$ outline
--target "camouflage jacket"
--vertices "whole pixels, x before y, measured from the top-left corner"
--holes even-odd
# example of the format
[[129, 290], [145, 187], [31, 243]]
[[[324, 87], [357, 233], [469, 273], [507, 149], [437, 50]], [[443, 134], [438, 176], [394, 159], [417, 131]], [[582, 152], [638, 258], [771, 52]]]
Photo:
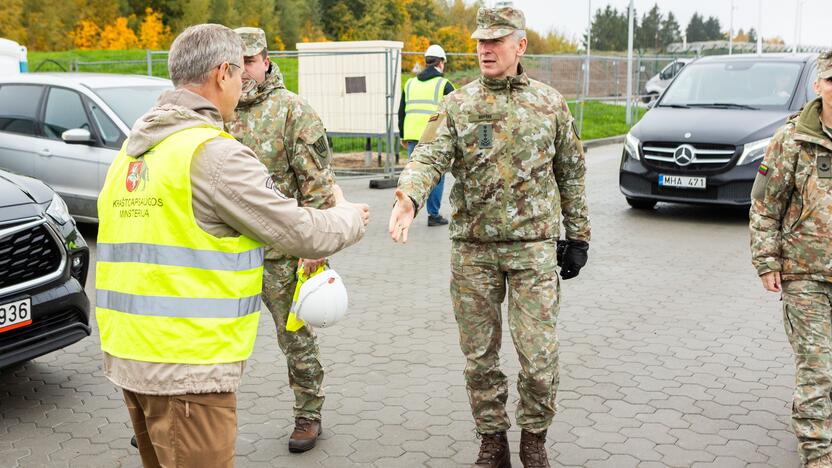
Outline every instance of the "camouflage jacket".
[[[330, 166], [331, 155], [324, 126], [317, 113], [300, 97], [286, 89], [282, 77], [276, 65], [272, 65], [266, 80], [242, 97], [237, 107], [235, 119], [227, 124], [228, 132], [255, 152], [259, 160], [267, 167], [276, 189], [285, 195], [297, 199], [301, 206], [323, 209], [334, 205], [332, 187], [334, 181]], [[279, 259], [286, 258], [282, 253], [267, 250], [266, 259]]]
[[456, 180], [450, 195], [452, 214], [450, 233], [451, 239], [477, 242], [532, 241], [560, 238], [560, 219], [562, 213], [567, 239], [589, 241], [590, 234], [584, 185], [585, 167], [582, 146], [574, 130], [572, 117], [562, 96], [553, 88], [528, 78], [521, 66], [519, 75], [499, 80], [482, 77], [445, 97], [438, 111], [431, 119], [399, 180], [399, 187], [420, 207], [442, 174], [449, 169]]
[[752, 192], [752, 204], [750, 216], [752, 262], [759, 275], [773, 271], [780, 271], [784, 280], [811, 280], [832, 282], [832, 166], [832, 132], [822, 124], [820, 118], [821, 102], [819, 98], [806, 105], [803, 111], [789, 120], [773, 137], [757, 175]]

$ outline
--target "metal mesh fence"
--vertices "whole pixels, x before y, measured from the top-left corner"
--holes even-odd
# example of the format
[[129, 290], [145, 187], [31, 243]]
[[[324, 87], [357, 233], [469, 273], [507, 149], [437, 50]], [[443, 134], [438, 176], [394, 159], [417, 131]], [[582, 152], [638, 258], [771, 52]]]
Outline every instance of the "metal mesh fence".
[[[644, 114], [650, 96], [646, 96], [645, 83], [680, 56], [638, 56], [633, 58], [633, 93], [630, 119], [626, 114], [627, 58], [623, 56], [593, 56], [589, 58], [579, 55], [526, 55], [521, 62], [530, 77], [555, 88], [566, 98], [576, 120], [576, 125], [583, 140], [623, 134]], [[367, 174], [392, 171], [392, 166], [401, 165], [406, 161], [406, 153], [399, 144], [397, 115], [401, 87], [407, 79], [417, 74], [418, 69], [402, 70], [399, 86], [388, 86], [385, 92], [392, 105], [378, 118], [386, 120], [385, 125], [392, 130], [392, 138], [378, 133], [348, 134], [341, 132], [330, 132], [331, 145], [338, 158], [344, 165], [343, 173]], [[147, 51], [145, 60], [93, 62], [74, 61], [70, 66], [70, 71], [121, 73], [139, 73], [168, 78], [167, 51]], [[324, 70], [299, 77], [299, 58], [306, 52], [290, 51], [271, 51], [269, 55], [273, 63], [280, 67], [287, 89], [296, 93], [301, 91], [301, 80], [326, 80], [336, 70]], [[449, 53], [446, 76], [458, 87], [480, 78], [476, 54], [459, 54]], [[341, 113], [347, 119], [354, 110], [344, 106], [344, 109], [326, 109], [330, 113]], [[401, 52], [405, 63], [413, 63], [417, 52]], [[342, 54], [341, 62], [347, 63], [360, 59], [361, 55]], [[394, 73], [390, 72], [384, 79], [390, 80]], [[329, 55], [339, 55], [336, 51]]]

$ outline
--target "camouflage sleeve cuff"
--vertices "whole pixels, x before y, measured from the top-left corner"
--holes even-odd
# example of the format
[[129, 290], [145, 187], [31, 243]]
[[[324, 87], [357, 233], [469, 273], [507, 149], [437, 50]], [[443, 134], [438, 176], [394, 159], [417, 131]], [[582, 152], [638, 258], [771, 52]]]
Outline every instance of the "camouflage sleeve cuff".
[[[410, 200], [412, 202], [414, 209], [414, 216], [419, 214], [420, 207], [416, 200], [413, 196], [406, 192], [404, 192]], [[396, 202], [395, 198], [394, 201], [393, 206], [395, 206]]]
[[758, 276], [761, 276], [767, 273], [774, 272], [778, 272], [782, 270], [780, 262], [773, 258], [767, 258], [765, 261], [756, 265]]

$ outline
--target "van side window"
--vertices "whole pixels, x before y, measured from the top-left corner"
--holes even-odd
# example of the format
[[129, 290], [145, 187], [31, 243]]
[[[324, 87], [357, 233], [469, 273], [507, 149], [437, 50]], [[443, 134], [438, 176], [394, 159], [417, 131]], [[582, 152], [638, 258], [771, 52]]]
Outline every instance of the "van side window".
[[2, 85], [0, 91], [0, 131], [32, 136], [36, 135], [35, 124], [43, 90], [43, 86], [31, 85]]
[[51, 139], [60, 140], [63, 132], [70, 129], [85, 129], [94, 135], [93, 131], [88, 120], [79, 94], [71, 90], [60, 88], [50, 88], [44, 119], [44, 132], [47, 137]]

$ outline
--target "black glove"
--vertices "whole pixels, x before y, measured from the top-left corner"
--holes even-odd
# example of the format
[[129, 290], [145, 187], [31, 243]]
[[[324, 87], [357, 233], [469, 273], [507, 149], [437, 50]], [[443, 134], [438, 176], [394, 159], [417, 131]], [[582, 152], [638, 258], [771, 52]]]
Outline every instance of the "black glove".
[[578, 276], [580, 269], [587, 263], [588, 257], [588, 243], [584, 241], [574, 240], [557, 240], [557, 262], [561, 269], [561, 277], [565, 280]]

